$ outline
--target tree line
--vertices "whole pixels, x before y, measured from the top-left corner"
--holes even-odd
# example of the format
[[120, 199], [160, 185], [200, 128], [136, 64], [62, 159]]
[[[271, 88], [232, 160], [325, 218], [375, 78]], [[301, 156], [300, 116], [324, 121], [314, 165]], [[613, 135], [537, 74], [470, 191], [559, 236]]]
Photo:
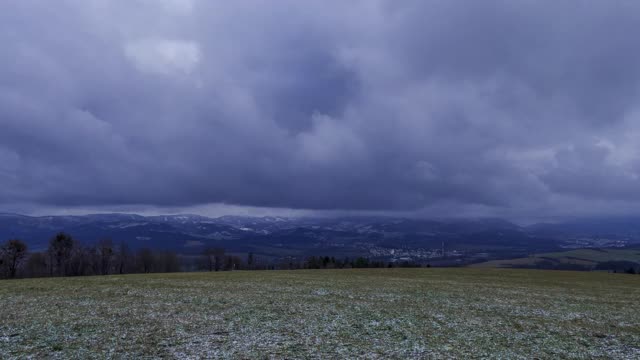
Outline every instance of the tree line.
[[268, 262], [260, 261], [253, 253], [249, 253], [245, 260], [237, 256], [227, 253], [223, 247], [205, 248], [199, 256], [181, 256], [173, 251], [144, 248], [133, 251], [123, 242], [115, 245], [111, 240], [102, 240], [92, 245], [84, 245], [68, 234], [61, 232], [51, 238], [45, 251], [30, 252], [26, 243], [18, 239], [9, 240], [0, 245], [0, 278], [16, 278], [99, 275], [193, 271], [229, 271], [233, 270], [326, 269], [402, 267], [419, 267], [419, 264], [405, 261], [396, 263], [374, 260], [364, 257], [338, 259], [334, 257], [324, 256], [312, 256], [304, 259], [288, 258]]
[[303, 268], [310, 269], [333, 269], [356, 268], [380, 268], [403, 267], [421, 267], [421, 264], [409, 261], [393, 262], [387, 262], [380, 260], [373, 260], [366, 257], [358, 257], [351, 259], [347, 257], [343, 259], [338, 259], [334, 257], [324, 256], [311, 256], [306, 259], [303, 264]]
[[173, 251], [144, 248], [133, 251], [123, 242], [116, 245], [110, 240], [102, 240], [93, 245], [85, 245], [74, 239], [71, 235], [60, 232], [50, 239], [47, 250], [30, 253], [27, 244], [18, 239], [9, 240], [0, 245], [0, 278], [19, 278], [65, 276], [82, 276], [119, 274], [171, 272], [204, 270], [221, 271], [245, 268], [239, 257], [225, 254], [224, 248], [205, 249], [201, 257], [182, 257]]

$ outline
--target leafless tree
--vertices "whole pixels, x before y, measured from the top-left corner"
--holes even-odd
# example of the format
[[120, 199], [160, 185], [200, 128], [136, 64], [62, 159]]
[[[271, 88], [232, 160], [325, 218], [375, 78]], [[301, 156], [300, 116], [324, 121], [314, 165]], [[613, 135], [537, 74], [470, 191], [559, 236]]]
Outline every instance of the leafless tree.
[[221, 270], [224, 265], [224, 261], [225, 249], [221, 248], [207, 248], [203, 251], [203, 255], [205, 260], [205, 265], [208, 271], [217, 271]]
[[133, 269], [132, 262], [134, 260], [132, 256], [126, 243], [121, 241], [117, 254], [117, 273], [122, 274], [129, 272]]
[[137, 259], [140, 269], [144, 273], [151, 273], [154, 269], [154, 264], [155, 260], [153, 254], [153, 252], [149, 249], [145, 248], [139, 250], [137, 254]]
[[114, 255], [114, 251], [112, 241], [107, 239], [108, 240], [103, 240], [98, 243], [97, 248], [97, 253], [99, 258], [100, 266], [100, 273], [103, 275], [107, 275], [111, 273], [111, 269]]
[[6, 259], [9, 276], [11, 278], [15, 278], [19, 267], [27, 255], [27, 245], [22, 241], [17, 239], [13, 239], [8, 241], [4, 248], [4, 254]]
[[31, 253], [28, 257], [24, 266], [25, 276], [30, 277], [40, 277], [47, 276], [47, 258], [43, 253], [39, 252], [34, 252], [36, 253]]
[[50, 242], [48, 251], [50, 258], [50, 274], [52, 275], [56, 274], [62, 276], [66, 275], [67, 273], [74, 245], [74, 239], [69, 235], [62, 232], [52, 238]]

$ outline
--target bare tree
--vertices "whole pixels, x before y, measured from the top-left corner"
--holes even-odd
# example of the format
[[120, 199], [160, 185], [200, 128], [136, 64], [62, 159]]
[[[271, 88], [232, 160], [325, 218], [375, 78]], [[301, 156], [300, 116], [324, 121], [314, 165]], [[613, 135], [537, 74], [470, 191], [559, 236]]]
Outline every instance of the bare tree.
[[205, 266], [208, 271], [217, 271], [221, 270], [224, 265], [225, 257], [224, 258], [225, 252], [225, 248], [206, 248], [203, 252], [205, 262]]
[[98, 272], [93, 269], [99, 268], [99, 264], [97, 260], [98, 256], [95, 247], [87, 247], [75, 242], [71, 250], [71, 256], [66, 267], [66, 275], [73, 276], [78, 276], [93, 275]]
[[137, 255], [137, 259], [140, 266], [140, 270], [144, 273], [151, 273], [154, 269], [154, 264], [155, 260], [153, 254], [153, 252], [149, 249], [145, 248], [139, 250]]
[[42, 277], [47, 275], [47, 263], [46, 256], [40, 252], [31, 253], [26, 262], [24, 266], [27, 277]]
[[206, 270], [211, 271], [213, 271], [215, 267], [215, 256], [212, 248], [205, 248], [202, 253], [204, 266]]
[[60, 232], [50, 240], [48, 252], [51, 260], [50, 269], [51, 276], [55, 273], [61, 276], [63, 276], [67, 274], [69, 263], [74, 245], [74, 240], [70, 235]]
[[12, 239], [7, 242], [3, 247], [3, 251], [2, 251], [5, 264], [9, 278], [15, 278], [19, 267], [21, 265], [27, 254], [27, 245], [23, 241], [16, 239]]
[[254, 264], [255, 260], [253, 252], [249, 252], [248, 254], [247, 261], [247, 265], [248, 269], [252, 269], [254, 268]]
[[87, 258], [87, 274], [95, 275], [101, 274], [100, 257], [98, 250], [96, 246], [91, 246], [84, 249], [85, 255]]
[[102, 275], [106, 275], [110, 274], [114, 255], [114, 251], [112, 241], [107, 239], [108, 240], [102, 240], [98, 243], [97, 248], [97, 253], [99, 258], [100, 266], [100, 272]]
[[223, 248], [214, 248], [213, 251], [215, 261], [214, 268], [215, 271], [220, 271], [224, 265], [225, 255], [225, 249]]
[[132, 270], [132, 267], [130, 263], [132, 261], [132, 257], [129, 250], [128, 246], [125, 242], [121, 242], [117, 255], [117, 271], [119, 274], [123, 274]]

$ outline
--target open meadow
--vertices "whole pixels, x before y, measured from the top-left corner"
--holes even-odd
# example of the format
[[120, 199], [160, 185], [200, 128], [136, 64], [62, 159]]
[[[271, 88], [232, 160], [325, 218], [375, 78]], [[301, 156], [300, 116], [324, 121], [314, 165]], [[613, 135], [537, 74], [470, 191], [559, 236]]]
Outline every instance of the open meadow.
[[295, 271], [244, 271], [209, 273], [187, 273], [13, 280], [0, 282], [0, 358], [245, 358], [524, 358], [595, 358], [640, 359], [640, 276], [608, 273], [497, 269], [432, 269], [305, 270]]

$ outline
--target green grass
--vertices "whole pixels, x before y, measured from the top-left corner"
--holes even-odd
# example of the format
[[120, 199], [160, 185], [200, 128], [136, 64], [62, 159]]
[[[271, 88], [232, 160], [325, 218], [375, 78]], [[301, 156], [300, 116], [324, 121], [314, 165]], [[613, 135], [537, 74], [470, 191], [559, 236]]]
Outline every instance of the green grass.
[[524, 266], [533, 266], [540, 262], [549, 261], [558, 264], [574, 264], [588, 266], [595, 266], [598, 262], [615, 261], [627, 261], [640, 263], [640, 249], [578, 249], [568, 251], [549, 253], [536, 254], [531, 257], [502, 260], [496, 260], [472, 265], [472, 267], [501, 267]]
[[495, 269], [432, 269], [319, 270], [165, 274], [72, 278], [32, 279], [0, 282], [0, 358], [238, 358], [247, 359], [282, 358], [523, 358], [597, 358], [640, 359], [640, 275]]

